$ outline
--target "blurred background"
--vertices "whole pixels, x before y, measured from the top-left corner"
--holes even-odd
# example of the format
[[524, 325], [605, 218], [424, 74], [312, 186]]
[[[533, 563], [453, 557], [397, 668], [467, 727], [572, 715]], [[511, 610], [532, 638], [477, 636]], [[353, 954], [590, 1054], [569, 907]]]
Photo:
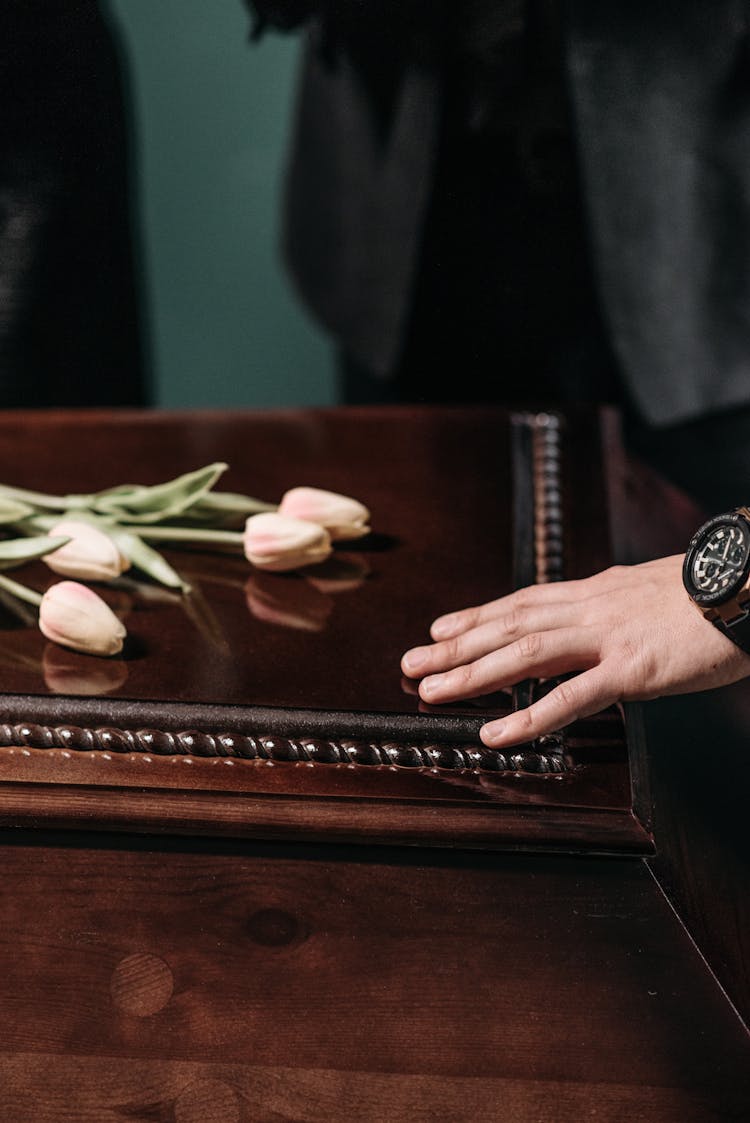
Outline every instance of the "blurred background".
[[101, 8], [119, 47], [130, 115], [132, 196], [137, 288], [143, 326], [145, 361], [150, 376], [153, 404], [159, 407], [325, 405], [335, 401], [332, 349], [296, 298], [279, 254], [279, 189], [292, 114], [300, 37], [269, 33], [258, 44], [249, 42], [250, 19], [240, 0], [210, 4], [197, 0], [101, 0]]

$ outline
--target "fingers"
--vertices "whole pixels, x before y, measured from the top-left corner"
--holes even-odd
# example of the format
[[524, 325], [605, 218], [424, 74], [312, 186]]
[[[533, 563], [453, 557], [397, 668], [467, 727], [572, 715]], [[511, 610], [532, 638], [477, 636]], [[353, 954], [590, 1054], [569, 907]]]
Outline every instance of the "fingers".
[[446, 640], [506, 615], [556, 603], [579, 604], [589, 596], [601, 592], [615, 582], [627, 580], [628, 567], [614, 567], [588, 578], [528, 586], [488, 603], [438, 617], [431, 626], [430, 633], [434, 640]]
[[419, 695], [432, 705], [485, 695], [528, 678], [548, 678], [575, 673], [529, 707], [483, 726], [482, 740], [492, 747], [526, 742], [607, 707], [619, 699], [636, 698], [717, 684], [717, 668], [721, 666], [720, 681], [734, 681], [737, 675], [712, 654], [711, 644], [702, 645], [697, 675], [692, 634], [698, 621], [685, 612], [685, 596], [680, 577], [683, 557], [676, 555], [635, 566], [617, 566], [580, 580], [531, 586], [489, 603], [437, 618], [430, 629], [434, 643], [407, 651], [401, 664], [406, 675], [421, 677]]
[[583, 627], [569, 627], [548, 631], [531, 632], [505, 647], [494, 650], [474, 661], [454, 667], [445, 672], [427, 676], [420, 682], [419, 693], [423, 700], [432, 704], [444, 703], [483, 695], [530, 677], [548, 677], [591, 667], [598, 661], [599, 654], [596, 634], [590, 629]]
[[523, 612], [519, 610], [511, 610], [498, 617], [441, 642], [411, 649], [404, 654], [401, 664], [404, 674], [413, 677], [423, 677], [473, 662], [494, 651], [500, 649], [530, 633], [557, 629], [574, 625], [580, 621], [580, 608], [574, 603], [550, 603], [535, 607]]
[[557, 583], [528, 587], [493, 601], [439, 617], [431, 624], [430, 633], [434, 640], [445, 640], [492, 621], [502, 616], [529, 606], [567, 600], [569, 595], [562, 586], [571, 583]]
[[531, 741], [539, 737], [553, 732], [576, 720], [601, 711], [617, 701], [619, 694], [616, 674], [608, 668], [605, 662], [561, 683], [545, 696], [527, 708], [513, 712], [502, 719], [486, 723], [479, 732], [484, 745], [494, 748], [503, 748]]

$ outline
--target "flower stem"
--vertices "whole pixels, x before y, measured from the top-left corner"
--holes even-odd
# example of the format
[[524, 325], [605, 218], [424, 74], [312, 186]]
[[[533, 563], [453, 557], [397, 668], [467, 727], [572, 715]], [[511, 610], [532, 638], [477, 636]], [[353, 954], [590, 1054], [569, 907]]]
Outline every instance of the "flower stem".
[[136, 534], [145, 539], [164, 541], [207, 543], [233, 545], [241, 548], [243, 543], [243, 534], [239, 532], [222, 530], [212, 530], [184, 527], [170, 527], [146, 525], [136, 525], [121, 523], [119, 528]]
[[14, 596], [23, 601], [37, 607], [41, 604], [42, 596], [39, 592], [17, 582], [12, 579], [0, 574], [0, 586]]
[[58, 511], [66, 511], [70, 504], [68, 497], [60, 497], [0, 484], [0, 495], [36, 506]]

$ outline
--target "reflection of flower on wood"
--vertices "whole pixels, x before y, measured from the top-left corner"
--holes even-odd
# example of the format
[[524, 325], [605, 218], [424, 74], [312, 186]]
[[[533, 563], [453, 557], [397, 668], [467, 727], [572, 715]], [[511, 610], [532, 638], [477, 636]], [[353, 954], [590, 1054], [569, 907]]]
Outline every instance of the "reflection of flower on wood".
[[369, 570], [363, 558], [331, 557], [324, 562], [298, 575], [267, 573], [257, 573], [250, 576], [244, 586], [248, 609], [257, 620], [283, 627], [312, 632], [320, 632], [326, 627], [334, 607], [335, 595], [355, 590], [365, 580]]
[[41, 666], [41, 672], [47, 687], [52, 693], [86, 696], [93, 696], [113, 693], [124, 685], [128, 677], [128, 666], [122, 659], [89, 658], [78, 653], [73, 654], [54, 643], [50, 643], [45, 646]]
[[262, 622], [302, 631], [319, 632], [324, 630], [333, 607], [333, 598], [318, 590], [314, 585], [303, 578], [294, 579], [270, 574], [253, 574], [246, 582], [245, 591], [247, 606], [253, 616]]
[[[257, 569], [285, 572], [320, 565], [331, 556], [333, 542], [362, 537], [369, 532], [369, 511], [355, 499], [320, 489], [301, 487], [286, 492], [279, 506], [239, 494], [213, 490], [226, 465], [215, 463], [155, 486], [124, 484], [94, 493], [58, 496], [0, 484], [0, 524], [8, 536], [0, 542], [0, 572], [39, 558], [61, 576], [99, 582], [115, 580], [130, 567], [177, 594], [191, 591], [188, 584], [157, 550], [154, 544], [180, 545], [205, 550], [232, 551], [243, 555]], [[52, 585], [44, 595], [0, 573], [0, 592], [38, 610], [40, 630], [52, 641], [75, 650], [101, 656], [121, 652], [126, 633], [120, 619], [94, 591], [71, 580]], [[256, 597], [257, 615], [263, 615], [263, 596]]]

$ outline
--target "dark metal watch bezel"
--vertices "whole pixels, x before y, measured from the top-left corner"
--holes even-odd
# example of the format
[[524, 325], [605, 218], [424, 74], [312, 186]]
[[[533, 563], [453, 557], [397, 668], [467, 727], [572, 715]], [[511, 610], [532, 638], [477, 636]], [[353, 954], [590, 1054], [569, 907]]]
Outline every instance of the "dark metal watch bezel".
[[[683, 564], [683, 583], [688, 593], [695, 603], [701, 607], [714, 607], [725, 603], [733, 598], [743, 587], [750, 573], [750, 523], [744, 515], [738, 512], [729, 512], [712, 517], [699, 528], [690, 541]], [[709, 593], [696, 589], [692, 577], [692, 567], [696, 554], [706, 540], [715, 529], [729, 525], [736, 526], [741, 529], [746, 549], [745, 561], [734, 582], [726, 588], [715, 592]]]

